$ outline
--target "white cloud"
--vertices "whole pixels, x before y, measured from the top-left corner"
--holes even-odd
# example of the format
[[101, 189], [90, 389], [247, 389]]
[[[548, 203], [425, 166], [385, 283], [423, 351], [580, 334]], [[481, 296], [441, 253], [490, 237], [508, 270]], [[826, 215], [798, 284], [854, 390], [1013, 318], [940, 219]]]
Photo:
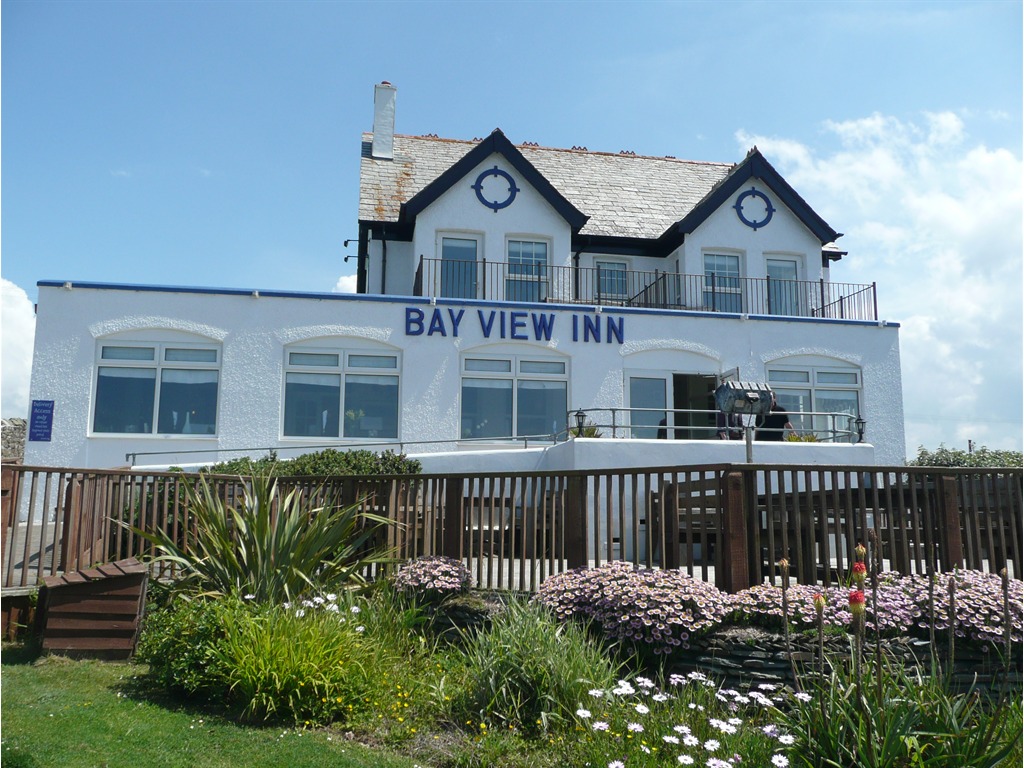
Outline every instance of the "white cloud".
[[338, 279], [336, 284], [332, 292], [341, 293], [356, 293], [357, 285], [357, 275], [341, 275]]
[[992, 447], [1021, 448], [1022, 322], [1022, 162], [1009, 148], [989, 148], [972, 140], [962, 117], [950, 112], [924, 114], [918, 124], [878, 114], [862, 119], [823, 123], [823, 129], [838, 141], [835, 150], [818, 152], [792, 139], [736, 134], [743, 148], [755, 144], [830, 224], [847, 233], [840, 243], [850, 253], [832, 271], [833, 280], [877, 283], [881, 318], [900, 322], [908, 456], [921, 444], [935, 448], [940, 442], [965, 448], [967, 439]]
[[34, 308], [25, 291], [7, 279], [0, 278], [0, 311], [2, 315], [2, 337], [0, 359], [2, 370], [0, 385], [0, 413], [4, 417], [27, 417], [29, 408], [29, 386], [33, 351], [35, 324]]

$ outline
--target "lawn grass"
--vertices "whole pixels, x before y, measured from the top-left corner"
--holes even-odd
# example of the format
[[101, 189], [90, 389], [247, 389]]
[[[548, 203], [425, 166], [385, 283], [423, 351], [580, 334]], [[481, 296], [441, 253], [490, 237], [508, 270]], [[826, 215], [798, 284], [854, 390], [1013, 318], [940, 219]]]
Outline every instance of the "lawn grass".
[[216, 712], [182, 706], [155, 693], [140, 681], [147, 667], [129, 663], [66, 660], [60, 657], [43, 657], [34, 663], [29, 652], [17, 646], [4, 647], [2, 664], [2, 744], [0, 756], [4, 768], [98, 768], [108, 766], [144, 766], [156, 768], [274, 767], [407, 768], [417, 765], [413, 760], [373, 750], [347, 740], [337, 732], [241, 725]]

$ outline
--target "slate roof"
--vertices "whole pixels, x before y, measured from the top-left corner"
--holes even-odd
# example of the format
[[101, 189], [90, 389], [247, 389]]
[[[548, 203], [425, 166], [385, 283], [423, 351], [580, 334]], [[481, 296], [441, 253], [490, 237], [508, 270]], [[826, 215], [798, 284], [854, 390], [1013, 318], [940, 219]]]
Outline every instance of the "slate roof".
[[[516, 148], [566, 199], [590, 218], [579, 232], [583, 235], [653, 239], [660, 237], [681, 220], [721, 183], [737, 165], [729, 163], [699, 162], [671, 158], [597, 152], [580, 149], [558, 149], [519, 143]], [[368, 222], [398, 222], [401, 206], [474, 148], [482, 140], [466, 141], [424, 136], [394, 135], [394, 160], [379, 160], [371, 157], [372, 134], [364, 133], [362, 144], [359, 219]]]

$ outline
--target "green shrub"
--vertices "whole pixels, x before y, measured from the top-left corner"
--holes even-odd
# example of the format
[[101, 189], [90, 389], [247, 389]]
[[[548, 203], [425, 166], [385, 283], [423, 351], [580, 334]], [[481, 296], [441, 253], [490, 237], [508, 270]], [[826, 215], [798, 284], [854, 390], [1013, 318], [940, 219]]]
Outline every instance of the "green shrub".
[[148, 612], [144, 621], [136, 653], [136, 659], [149, 664], [150, 675], [158, 684], [172, 694], [188, 697], [201, 696], [216, 700], [222, 699], [228, 690], [213, 650], [224, 638], [224, 617], [228, 613], [242, 609], [237, 601], [202, 599], [189, 599], [179, 597], [170, 601], [163, 607]]
[[965, 694], [953, 693], [941, 677], [908, 673], [901, 663], [889, 667], [884, 664], [868, 664], [860, 685], [848, 667], [839, 666], [813, 686], [810, 693], [787, 712], [788, 725], [798, 739], [792, 753], [793, 765], [811, 768], [854, 765], [866, 768], [889, 766], [927, 766], [931, 768], [961, 768], [1008, 765], [1005, 760], [1020, 749], [1020, 702], [994, 704], [973, 690]]
[[296, 490], [279, 497], [276, 479], [265, 476], [252, 477], [238, 506], [228, 506], [203, 476], [195, 486], [187, 485], [188, 505], [178, 513], [190, 515], [194, 533], [186, 548], [161, 529], [152, 532], [133, 530], [156, 545], [161, 553], [157, 559], [182, 567], [181, 588], [196, 588], [210, 594], [250, 596], [258, 603], [279, 603], [322, 588], [327, 589], [363, 582], [361, 571], [370, 563], [383, 561], [383, 555], [370, 548], [379, 527], [390, 524], [386, 518], [359, 511], [358, 506], [307, 509]]
[[906, 461], [909, 466], [940, 467], [963, 467], [992, 468], [1007, 467], [1018, 468], [1022, 466], [1022, 453], [1018, 451], [990, 449], [984, 446], [970, 452], [961, 449], [947, 448], [944, 444], [940, 444], [939, 448], [934, 451], [929, 451], [923, 446], [919, 446], [916, 458]]
[[365, 476], [419, 474], [421, 470], [420, 462], [389, 450], [378, 453], [366, 450], [340, 451], [333, 449], [326, 449], [322, 451], [302, 455], [293, 459], [279, 460], [275, 452], [271, 452], [266, 456], [256, 460], [246, 457], [212, 465], [207, 471], [211, 473], [246, 476], [267, 475], [284, 477], [303, 476], [315, 476], [320, 477], [350, 475]]
[[303, 605], [285, 605], [225, 614], [224, 639], [216, 645], [213, 653], [228, 685], [230, 699], [241, 706], [243, 717], [262, 720], [292, 720], [297, 724], [321, 724], [345, 717], [361, 705], [367, 688], [365, 671], [360, 660], [373, 654], [364, 636], [365, 629], [355, 617], [331, 602], [316, 604], [310, 601]]
[[490, 630], [476, 634], [465, 647], [466, 678], [463, 689], [454, 695], [450, 710], [456, 721], [471, 726], [513, 728], [529, 733], [546, 731], [557, 723], [568, 722], [589, 689], [611, 685], [619, 668], [604, 655], [600, 646], [586, 636], [585, 629], [573, 623], [557, 623], [548, 610], [539, 604], [513, 600], [493, 621]]

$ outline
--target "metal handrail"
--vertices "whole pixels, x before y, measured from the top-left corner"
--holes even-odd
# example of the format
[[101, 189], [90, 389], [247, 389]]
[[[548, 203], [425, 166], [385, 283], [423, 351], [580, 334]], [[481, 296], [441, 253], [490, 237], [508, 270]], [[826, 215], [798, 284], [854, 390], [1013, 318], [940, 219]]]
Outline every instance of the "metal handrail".
[[[716, 424], [686, 424], [679, 416], [709, 416], [712, 422], [720, 411], [705, 409], [630, 408], [623, 407], [608, 407], [604, 408], [582, 408], [568, 413], [568, 420], [571, 425], [576, 414], [582, 412], [587, 420], [586, 428], [612, 429], [612, 438], [619, 438], [619, 430], [625, 430], [625, 438], [633, 437], [633, 430], [664, 431], [666, 438], [680, 439], [672, 436], [682, 431], [716, 433], [720, 430]], [[788, 413], [791, 423], [801, 420], [801, 428], [793, 429], [793, 434], [802, 435], [813, 434], [819, 442], [856, 442], [858, 434], [855, 428], [856, 416], [843, 412], [801, 411]], [[666, 423], [635, 423], [634, 414], [644, 414], [659, 415]], [[815, 420], [818, 416], [828, 419], [828, 428], [815, 428]], [[610, 421], [601, 421], [592, 417], [595, 413], [610, 414]], [[757, 427], [757, 432], [785, 432], [786, 430]], [[802, 427], [803, 419], [811, 418], [811, 428]], [[620, 414], [626, 414], [626, 418], [621, 421]], [[671, 413], [672, 423], [667, 422]], [[576, 432], [574, 425], [569, 432]]]
[[414, 295], [435, 298], [460, 298], [532, 303], [553, 303], [652, 308], [753, 315], [787, 316], [878, 321], [876, 284], [839, 283], [823, 280], [792, 280], [668, 272], [635, 270], [613, 271], [597, 267], [575, 267], [479, 261], [456, 261], [421, 257], [417, 265]]

